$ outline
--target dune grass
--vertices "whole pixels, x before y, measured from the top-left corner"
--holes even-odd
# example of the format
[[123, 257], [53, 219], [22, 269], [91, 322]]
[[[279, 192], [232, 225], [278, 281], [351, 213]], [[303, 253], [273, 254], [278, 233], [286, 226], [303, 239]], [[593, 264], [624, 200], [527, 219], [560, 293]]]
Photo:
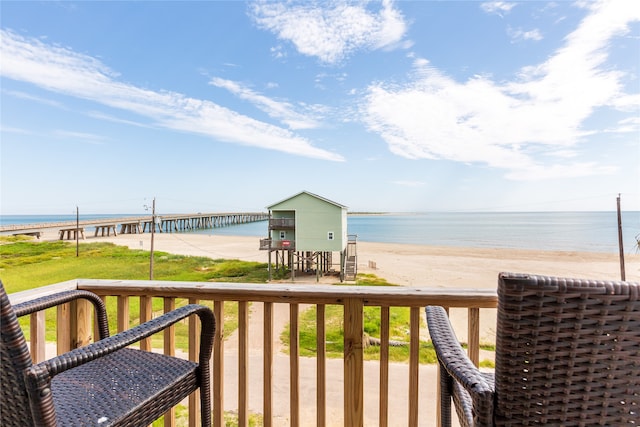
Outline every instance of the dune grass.
[[[0, 278], [9, 294], [51, 284], [79, 278], [137, 280], [149, 279], [149, 252], [131, 249], [109, 243], [84, 243], [80, 245], [80, 256], [76, 257], [76, 244], [61, 241], [41, 242], [19, 238], [9, 238], [3, 237], [0, 241]], [[268, 277], [267, 264], [262, 263], [176, 255], [160, 252], [154, 252], [154, 280], [212, 282], [218, 281], [233, 282], [265, 283]], [[237, 303], [227, 302], [225, 306], [225, 332], [230, 335], [237, 327]], [[186, 321], [176, 325], [176, 348], [186, 350], [188, 341]], [[107, 309], [111, 332], [116, 331], [117, 311], [116, 297], [107, 297]], [[47, 341], [55, 341], [55, 314], [47, 315]], [[139, 324], [139, 305], [134, 302], [130, 304], [131, 325]], [[163, 302], [161, 298], [154, 298], [153, 303], [154, 316], [161, 314], [163, 310]], [[21, 318], [21, 323], [28, 338], [28, 318]], [[155, 336], [152, 345], [160, 347], [162, 342], [161, 336]], [[176, 299], [176, 307], [188, 304], [187, 299]], [[210, 301], [202, 304], [213, 306]]]

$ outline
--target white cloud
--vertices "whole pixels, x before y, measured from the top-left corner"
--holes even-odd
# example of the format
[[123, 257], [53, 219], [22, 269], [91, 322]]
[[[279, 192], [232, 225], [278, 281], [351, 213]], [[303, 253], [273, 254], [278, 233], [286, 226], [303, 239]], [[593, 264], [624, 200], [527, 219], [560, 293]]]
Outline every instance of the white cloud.
[[64, 139], [77, 139], [81, 140], [86, 143], [93, 144], [101, 144], [105, 140], [105, 136], [83, 132], [63, 130], [57, 130], [52, 133], [57, 137]]
[[150, 125], [135, 121], [112, 116], [99, 111], [87, 111], [87, 116], [100, 120], [102, 120], [133, 126], [144, 128], [152, 127]]
[[38, 40], [25, 38], [3, 28], [0, 41], [1, 63], [0, 72], [4, 77], [33, 84], [54, 92], [92, 101], [150, 118], [160, 127], [205, 135], [217, 140], [280, 151], [296, 155], [326, 160], [343, 161], [340, 155], [315, 147], [309, 141], [286, 130], [245, 116], [209, 101], [186, 97], [181, 94], [167, 91], [157, 92], [144, 89], [119, 81], [115, 73], [95, 58], [76, 53], [68, 49], [44, 44]]
[[501, 16], [504, 13], [510, 12], [512, 8], [516, 6], [516, 3], [499, 1], [494, 1], [492, 2], [485, 2], [480, 5], [481, 9], [488, 13], [497, 14]]
[[[506, 176], [513, 179], [537, 179], [558, 176], [578, 176], [612, 172], [611, 168], [584, 161], [551, 165], [545, 163], [551, 153], [574, 153], [585, 136], [606, 130], [588, 129], [586, 122], [597, 109], [623, 107], [619, 111], [629, 111], [633, 100], [637, 101], [637, 94], [629, 95], [622, 92], [624, 75], [606, 63], [610, 39], [627, 33], [629, 23], [640, 20], [640, 7], [627, 8], [628, 2], [608, 2], [591, 4], [592, 11], [566, 40], [565, 44], [544, 63], [523, 69], [514, 82], [495, 82], [486, 77], [476, 76], [465, 82], [457, 82], [423, 60], [415, 60], [416, 76], [412, 82], [402, 87], [380, 84], [371, 85], [362, 109], [368, 129], [381, 135], [393, 153], [408, 158], [446, 159], [466, 163], [481, 163], [509, 171]], [[629, 131], [634, 123], [625, 122]]]
[[542, 34], [539, 29], [535, 29], [527, 31], [520, 29], [515, 29], [509, 28], [507, 31], [513, 42], [525, 41], [529, 40], [538, 41], [542, 40], [543, 38]]
[[292, 103], [277, 101], [260, 94], [237, 82], [215, 77], [210, 80], [211, 85], [225, 89], [242, 99], [250, 102], [273, 118], [280, 120], [284, 123], [291, 129], [310, 129], [320, 127], [319, 119], [315, 117], [317, 113], [323, 111], [324, 107], [320, 106], [293, 105]]
[[9, 127], [1, 125], [0, 126], [0, 133], [9, 133], [23, 135], [34, 135], [33, 131], [21, 128]]
[[353, 2], [336, 1], [328, 2], [315, 2], [307, 1], [282, 3], [270, 2], [258, 2], [253, 4], [250, 12], [252, 17], [259, 26], [276, 34], [280, 39], [292, 42], [300, 53], [318, 58], [323, 62], [329, 64], [338, 63], [357, 50], [373, 50], [407, 46], [401, 42], [407, 30], [407, 26], [401, 13], [395, 8], [390, 0], [383, 0], [377, 12], [372, 12], [368, 6], [378, 6], [379, 4], [365, 1]]
[[37, 96], [21, 91], [8, 91], [3, 89], [2, 92], [13, 97], [26, 100], [33, 101], [46, 105], [52, 106], [58, 108], [63, 108], [62, 104], [58, 102], [48, 99]]

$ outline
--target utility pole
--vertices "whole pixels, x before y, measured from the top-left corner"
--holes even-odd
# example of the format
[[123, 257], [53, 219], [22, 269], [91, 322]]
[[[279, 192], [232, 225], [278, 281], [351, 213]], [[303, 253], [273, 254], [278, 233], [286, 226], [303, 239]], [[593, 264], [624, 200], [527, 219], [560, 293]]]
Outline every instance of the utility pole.
[[621, 199], [620, 194], [618, 194], [617, 201], [617, 210], [618, 230], [619, 252], [620, 262], [621, 278], [622, 282], [626, 280], [625, 267], [624, 255], [623, 242], [622, 223], [621, 214]]
[[152, 203], [152, 210], [151, 229], [151, 233], [150, 256], [150, 280], [153, 280], [153, 274], [154, 252], [154, 238], [156, 222], [155, 209], [155, 196]]
[[79, 231], [80, 233], [79, 226], [79, 209], [77, 205], [76, 208], [76, 229], [75, 233], [76, 241], [76, 257], [79, 257]]

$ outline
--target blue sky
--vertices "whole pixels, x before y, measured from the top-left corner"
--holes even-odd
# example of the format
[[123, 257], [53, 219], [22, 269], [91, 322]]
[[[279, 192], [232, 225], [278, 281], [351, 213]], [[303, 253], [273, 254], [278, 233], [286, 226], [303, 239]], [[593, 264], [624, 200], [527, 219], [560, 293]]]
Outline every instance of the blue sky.
[[640, 1], [510, 2], [353, 1], [235, 2], [70, 2], [0, 1], [1, 214], [21, 214], [82, 213], [141, 213], [155, 196], [159, 213], [256, 211], [305, 189], [347, 206], [350, 211], [481, 211], [616, 210], [616, 196], [621, 193], [623, 210], [640, 210]]

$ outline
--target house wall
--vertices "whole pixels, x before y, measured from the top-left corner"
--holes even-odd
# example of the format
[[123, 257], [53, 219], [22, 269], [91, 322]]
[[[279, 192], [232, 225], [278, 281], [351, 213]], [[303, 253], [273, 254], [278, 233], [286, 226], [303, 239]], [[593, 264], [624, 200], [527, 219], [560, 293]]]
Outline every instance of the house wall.
[[[271, 239], [275, 241], [287, 240], [292, 241], [296, 241], [296, 229], [287, 229], [279, 230], [275, 229], [271, 231]], [[272, 211], [272, 219], [296, 219], [296, 212], [293, 210], [282, 210], [280, 211]], [[281, 232], [284, 233], [284, 238], [281, 238]]]
[[[305, 193], [300, 194], [270, 207], [273, 218], [292, 218], [292, 212], [296, 222], [295, 233], [291, 230], [286, 230], [287, 240], [295, 240], [296, 251], [341, 251], [345, 248], [347, 240], [346, 234], [347, 230], [346, 220], [347, 216], [346, 208], [326, 201]], [[272, 239], [280, 241], [280, 234], [278, 230], [272, 230]], [[328, 239], [329, 232], [333, 232], [333, 240]]]

